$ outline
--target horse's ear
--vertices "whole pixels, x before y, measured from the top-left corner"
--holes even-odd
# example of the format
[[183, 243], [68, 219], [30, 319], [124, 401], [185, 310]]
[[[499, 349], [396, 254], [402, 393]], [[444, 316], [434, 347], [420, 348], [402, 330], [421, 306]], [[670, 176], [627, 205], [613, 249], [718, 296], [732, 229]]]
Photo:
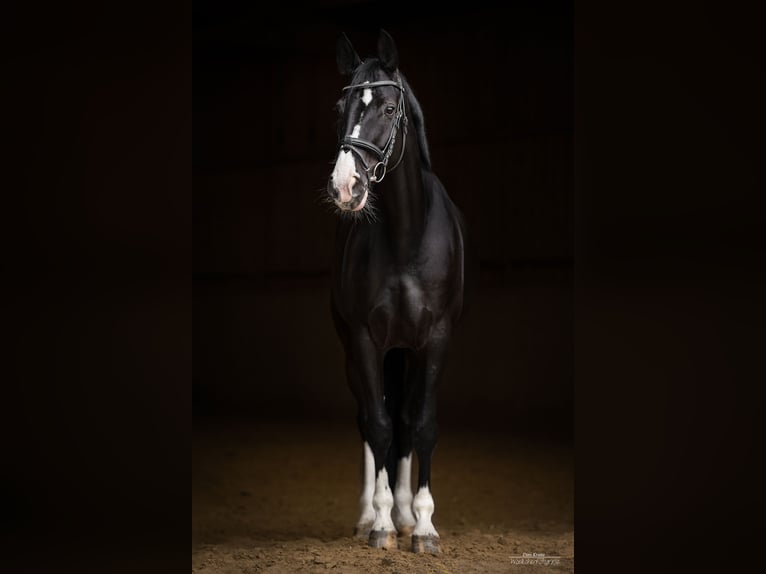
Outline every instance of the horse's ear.
[[357, 67], [361, 64], [361, 60], [356, 52], [347, 36], [343, 32], [336, 43], [336, 59], [339, 72], [343, 75], [351, 75]]
[[398, 68], [398, 52], [394, 40], [385, 30], [381, 29], [380, 32], [378, 42], [378, 57], [382, 65], [387, 71], [392, 72]]

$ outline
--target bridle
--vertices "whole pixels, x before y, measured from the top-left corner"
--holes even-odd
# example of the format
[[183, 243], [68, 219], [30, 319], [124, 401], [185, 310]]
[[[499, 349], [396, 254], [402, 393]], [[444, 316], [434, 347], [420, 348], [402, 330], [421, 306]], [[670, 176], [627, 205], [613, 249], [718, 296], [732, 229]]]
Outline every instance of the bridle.
[[[370, 168], [360, 152], [359, 148], [369, 151], [377, 157], [378, 161], [372, 169], [372, 174], [369, 181], [373, 183], [382, 181], [386, 174], [395, 170], [402, 161], [406, 145], [408, 119], [405, 112], [404, 101], [404, 90], [400, 77], [397, 72], [396, 81], [385, 80], [345, 86], [342, 91], [383, 86], [394, 86], [400, 90], [400, 96], [397, 106], [394, 124], [388, 138], [386, 145], [381, 149], [372, 142], [358, 137], [346, 136], [341, 140], [340, 150], [353, 152], [359, 159], [364, 166], [365, 171], [369, 174]], [[395, 145], [397, 133], [400, 127], [403, 120], [403, 136], [400, 155], [397, 161], [389, 171], [387, 167]]]

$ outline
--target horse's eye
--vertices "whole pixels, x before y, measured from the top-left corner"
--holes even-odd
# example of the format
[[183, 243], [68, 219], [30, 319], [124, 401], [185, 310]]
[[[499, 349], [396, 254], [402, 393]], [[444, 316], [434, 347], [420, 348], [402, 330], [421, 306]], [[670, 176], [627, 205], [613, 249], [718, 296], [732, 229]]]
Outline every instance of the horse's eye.
[[389, 116], [393, 115], [395, 108], [393, 105], [387, 105], [385, 109], [385, 114]]

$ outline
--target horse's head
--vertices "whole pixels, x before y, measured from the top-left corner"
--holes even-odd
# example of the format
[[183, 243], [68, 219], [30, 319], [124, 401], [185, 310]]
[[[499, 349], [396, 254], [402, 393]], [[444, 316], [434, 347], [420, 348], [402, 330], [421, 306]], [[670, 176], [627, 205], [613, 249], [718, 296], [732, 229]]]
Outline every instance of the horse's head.
[[[337, 43], [337, 60], [339, 71], [351, 79], [336, 107], [339, 115], [338, 132], [340, 149], [327, 188], [329, 195], [339, 208], [346, 211], [361, 211], [366, 205], [372, 185], [382, 180], [387, 170], [391, 171], [401, 160], [406, 132], [405, 97], [402, 81], [397, 71], [398, 63], [397, 49], [390, 35], [382, 30], [378, 42], [378, 57], [362, 62], [347, 37], [343, 34]], [[401, 126], [404, 133], [397, 138]]]

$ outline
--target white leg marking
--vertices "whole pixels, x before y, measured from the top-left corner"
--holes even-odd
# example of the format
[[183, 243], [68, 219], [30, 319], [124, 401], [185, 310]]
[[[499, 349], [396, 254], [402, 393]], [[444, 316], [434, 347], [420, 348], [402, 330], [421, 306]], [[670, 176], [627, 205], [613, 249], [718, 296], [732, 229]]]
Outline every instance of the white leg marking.
[[362, 98], [361, 96], [362, 101], [365, 105], [366, 107], [372, 100], [372, 92], [370, 88], [365, 88], [363, 91]]
[[412, 512], [412, 508], [413, 496], [411, 488], [411, 469], [412, 453], [406, 457], [401, 458], [398, 463], [397, 470], [397, 478], [394, 496], [395, 504], [395, 523], [398, 529], [415, 527], [416, 521]]
[[369, 527], [375, 521], [375, 511], [373, 507], [373, 498], [375, 491], [374, 457], [370, 447], [366, 441], [364, 444], [364, 454], [362, 484], [362, 491], [359, 502], [360, 508], [360, 517], [357, 524], [357, 528], [361, 530]]
[[355, 181], [359, 177], [352, 152], [348, 151], [340, 151], [331, 177], [334, 187], [339, 193], [341, 202], [346, 203], [352, 200], [351, 190]]
[[428, 485], [420, 488], [415, 496], [412, 504], [415, 517], [417, 521], [413, 533], [415, 535], [421, 536], [430, 535], [439, 536], [431, 521], [434, 510], [434, 503]]
[[394, 501], [393, 496], [388, 481], [388, 477], [386, 469], [382, 468], [377, 476], [375, 487], [375, 493], [373, 497], [373, 506], [376, 512], [375, 521], [372, 529], [375, 531], [383, 531], [390, 532], [395, 530], [391, 517], [391, 512]]

